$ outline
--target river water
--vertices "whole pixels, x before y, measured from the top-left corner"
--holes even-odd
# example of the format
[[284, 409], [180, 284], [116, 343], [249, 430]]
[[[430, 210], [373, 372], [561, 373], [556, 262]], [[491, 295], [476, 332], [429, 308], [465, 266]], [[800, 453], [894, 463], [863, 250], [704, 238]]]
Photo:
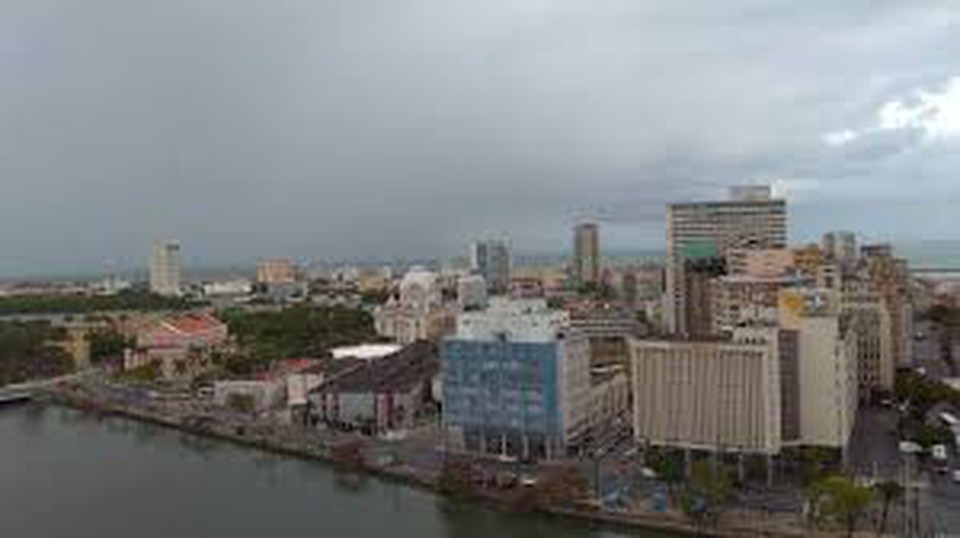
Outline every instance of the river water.
[[0, 536], [24, 538], [173, 538], [272, 538], [313, 536], [332, 537], [475, 537], [479, 538], [544, 537], [556, 538], [625, 536], [558, 520], [518, 514], [504, 514], [473, 505], [458, 505], [424, 492], [367, 478], [356, 482], [347, 481], [322, 464], [289, 459], [120, 418], [99, 419], [91, 415], [56, 407], [29, 406], [0, 409]]

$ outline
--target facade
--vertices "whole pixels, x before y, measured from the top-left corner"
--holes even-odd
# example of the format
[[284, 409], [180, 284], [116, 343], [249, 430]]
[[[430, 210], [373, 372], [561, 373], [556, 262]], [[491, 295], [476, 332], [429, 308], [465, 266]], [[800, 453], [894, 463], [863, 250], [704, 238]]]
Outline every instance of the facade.
[[506, 240], [490, 239], [475, 242], [471, 245], [470, 254], [470, 265], [471, 271], [482, 276], [487, 284], [489, 293], [495, 296], [509, 292], [511, 270], [511, 257], [509, 244]]
[[311, 390], [308, 397], [314, 418], [321, 424], [335, 428], [357, 430], [374, 436], [412, 428], [417, 420], [430, 408], [433, 381], [439, 370], [436, 345], [421, 340], [393, 353], [361, 362], [358, 366]]
[[402, 345], [410, 344], [418, 340], [430, 340], [437, 341], [454, 329], [457, 307], [444, 302], [439, 280], [436, 274], [418, 266], [413, 266], [400, 283], [398, 297], [393, 297], [384, 305], [377, 308], [374, 313], [375, 328], [380, 335], [387, 337]]
[[799, 276], [806, 278], [816, 278], [820, 268], [826, 261], [820, 246], [815, 243], [794, 248], [793, 253], [795, 269]]
[[714, 320], [714, 309], [715, 288], [717, 280], [727, 272], [726, 265], [722, 258], [712, 257], [685, 260], [682, 273], [684, 294], [683, 325], [688, 335], [705, 336], [712, 333]]
[[788, 249], [765, 249], [761, 250], [737, 249], [730, 251], [728, 258], [728, 266], [729, 274], [736, 276], [763, 277], [778, 277], [793, 272], [796, 266], [795, 251]]
[[152, 293], [165, 296], [178, 296], [182, 293], [181, 286], [180, 246], [178, 242], [157, 240], [154, 244], [150, 267], [150, 289]]
[[782, 446], [781, 372], [777, 329], [739, 329], [732, 339], [658, 340], [631, 340], [634, 435], [638, 443], [702, 450], [766, 454], [777, 454]]
[[896, 366], [894, 358], [892, 322], [889, 310], [883, 299], [879, 294], [853, 289], [845, 289], [843, 295], [843, 314], [847, 329], [853, 332], [856, 343], [856, 355], [860, 402], [871, 401], [876, 390], [893, 391]]
[[770, 188], [753, 187], [735, 190], [730, 201], [671, 204], [667, 211], [667, 249], [666, 294], [664, 301], [665, 328], [669, 333], [692, 334], [688, 322], [691, 307], [688, 302], [687, 280], [685, 273], [689, 262], [709, 258], [725, 259], [732, 250], [782, 249], [786, 247], [787, 238], [786, 201], [779, 199], [772, 199]]
[[286, 386], [282, 379], [264, 379], [262, 380], [233, 380], [215, 381], [213, 388], [214, 393], [213, 398], [214, 404], [223, 407], [232, 407], [237, 405], [237, 400], [248, 401], [250, 406], [249, 411], [260, 413], [283, 406], [286, 398]]
[[588, 286], [600, 284], [600, 260], [599, 227], [594, 223], [581, 223], [574, 228], [574, 257], [573, 268], [575, 282], [579, 289]]
[[200, 372], [205, 366], [210, 354], [228, 343], [229, 337], [227, 326], [211, 315], [204, 313], [191, 313], [158, 319], [148, 323], [136, 333], [136, 348], [127, 350], [124, 360], [124, 368], [128, 370], [152, 363], [158, 363], [163, 377], [168, 380], [188, 379]]
[[713, 325], [713, 334], [731, 334], [735, 328], [760, 323], [767, 325], [775, 325], [778, 318], [779, 294], [781, 290], [799, 285], [803, 281], [791, 276], [764, 276], [731, 275], [719, 277], [713, 281], [713, 298], [712, 303]]
[[441, 374], [444, 401], [443, 424], [449, 440], [459, 444], [466, 450], [538, 459], [555, 457], [589, 429], [591, 422], [590, 403], [595, 397], [591, 380], [589, 343], [587, 338], [570, 329], [567, 313], [547, 309], [545, 301], [533, 300], [514, 301], [494, 299], [486, 312], [467, 312], [460, 316], [456, 333], [443, 342], [441, 350]]
[[895, 365], [909, 364], [913, 358], [913, 307], [910, 292], [910, 279], [909, 270], [906, 260], [894, 256], [892, 246], [885, 244], [865, 245], [862, 250], [862, 258], [858, 278], [868, 283], [869, 290], [883, 297], [890, 315], [892, 343]]
[[259, 284], [272, 285], [286, 285], [295, 283], [297, 279], [297, 272], [296, 267], [292, 260], [285, 258], [263, 258], [257, 261], [256, 275], [256, 279]]
[[616, 364], [629, 366], [629, 358], [628, 339], [641, 336], [646, 330], [638, 320], [635, 312], [630, 309], [608, 304], [594, 304], [588, 302], [583, 304], [568, 305], [567, 309], [570, 314], [570, 324], [573, 329], [587, 337], [590, 343], [591, 365], [597, 367]]
[[479, 275], [466, 275], [461, 276], [457, 280], [457, 299], [461, 310], [480, 310], [485, 309], [488, 301], [487, 294], [487, 285], [483, 278]]
[[846, 447], [853, 429], [858, 407], [858, 381], [855, 338], [853, 333], [845, 329], [841, 315], [841, 297], [836, 291], [814, 288], [797, 288], [781, 291], [779, 301], [779, 323], [781, 328], [795, 332], [797, 340], [797, 372], [799, 391], [800, 441], [803, 445], [842, 449]]

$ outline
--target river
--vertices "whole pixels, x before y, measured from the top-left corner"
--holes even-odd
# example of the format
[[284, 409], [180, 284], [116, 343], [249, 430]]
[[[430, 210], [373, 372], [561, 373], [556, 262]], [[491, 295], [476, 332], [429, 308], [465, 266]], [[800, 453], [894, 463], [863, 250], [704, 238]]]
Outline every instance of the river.
[[0, 409], [0, 536], [24, 538], [66, 537], [97, 538], [197, 538], [334, 537], [545, 537], [556, 538], [625, 536], [555, 519], [499, 512], [473, 505], [454, 504], [428, 493], [367, 478], [352, 483], [322, 464], [289, 459], [120, 418], [100, 418], [65, 408], [28, 406]]

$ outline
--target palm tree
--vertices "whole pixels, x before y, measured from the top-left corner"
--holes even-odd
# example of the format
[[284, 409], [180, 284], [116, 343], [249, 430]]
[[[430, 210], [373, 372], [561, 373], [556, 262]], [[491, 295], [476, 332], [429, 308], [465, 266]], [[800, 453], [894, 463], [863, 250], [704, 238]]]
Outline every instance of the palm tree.
[[898, 482], [894, 480], [889, 480], [876, 484], [874, 487], [875, 493], [880, 496], [882, 504], [881, 516], [877, 531], [877, 537], [882, 536], [885, 532], [890, 506], [903, 496], [904, 490], [903, 486]]

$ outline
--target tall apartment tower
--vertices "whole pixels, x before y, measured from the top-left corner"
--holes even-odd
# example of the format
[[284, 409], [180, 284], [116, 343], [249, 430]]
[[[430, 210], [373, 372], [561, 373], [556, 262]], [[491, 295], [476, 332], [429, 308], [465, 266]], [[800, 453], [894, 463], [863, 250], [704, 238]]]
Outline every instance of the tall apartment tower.
[[505, 294], [509, 289], [510, 285], [511, 255], [509, 243], [505, 240], [495, 239], [472, 242], [470, 250], [471, 271], [483, 277], [487, 284], [488, 290], [493, 295]]
[[166, 296], [179, 296], [181, 291], [180, 244], [175, 241], [158, 240], [154, 243], [150, 269], [150, 291], [156, 294]]
[[667, 209], [666, 236], [667, 250], [666, 293], [664, 304], [664, 317], [667, 331], [676, 334], [689, 334], [696, 329], [688, 326], [688, 311], [696, 306], [691, 305], [687, 289], [687, 268], [698, 261], [710, 259], [725, 261], [731, 251], [781, 249], [787, 247], [787, 217], [785, 200], [773, 198], [770, 187], [761, 186], [733, 187], [730, 200], [671, 204]]
[[599, 283], [600, 277], [600, 261], [599, 228], [596, 223], [581, 223], [574, 227], [574, 274], [577, 286], [582, 287]]
[[842, 262], [843, 263], [855, 261], [858, 257], [858, 248], [856, 235], [852, 232], [837, 231], [824, 234], [821, 241], [821, 248], [824, 256], [830, 261]]

